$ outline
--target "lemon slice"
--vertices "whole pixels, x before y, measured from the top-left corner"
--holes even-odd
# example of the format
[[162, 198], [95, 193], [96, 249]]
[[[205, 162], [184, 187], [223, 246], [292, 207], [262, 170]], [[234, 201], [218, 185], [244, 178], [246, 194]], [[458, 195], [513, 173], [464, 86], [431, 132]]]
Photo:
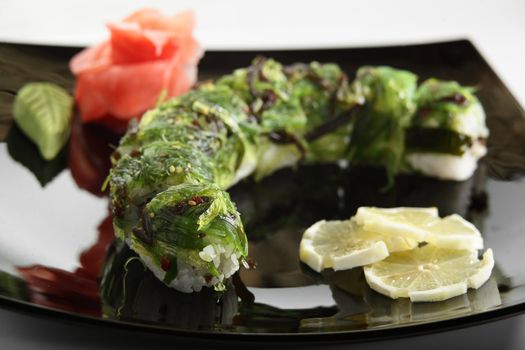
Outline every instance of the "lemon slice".
[[352, 218], [351, 221], [355, 222], [355, 230], [354, 237], [364, 240], [375, 241], [383, 241], [386, 245], [387, 249], [390, 253], [414, 249], [418, 246], [419, 242], [411, 238], [401, 235], [394, 235], [384, 234], [376, 232], [365, 230], [363, 226], [356, 223]]
[[478, 288], [489, 279], [494, 263], [492, 250], [488, 249], [483, 255], [483, 259], [479, 260], [476, 251], [462, 250], [456, 250], [441, 248], [429, 244], [422, 247], [409, 251], [394, 253], [384, 260], [364, 268], [365, 276], [370, 287], [378, 292], [394, 299], [402, 297], [406, 297], [415, 302], [442, 301], [466, 293], [468, 288]]
[[358, 224], [368, 231], [381, 233], [382, 235], [395, 236], [399, 236], [416, 241], [424, 241], [428, 233], [426, 226], [439, 218], [437, 208], [433, 207], [427, 208], [414, 208], [408, 207], [388, 208], [360, 207], [357, 212], [354, 218]]
[[473, 224], [467, 221], [457, 214], [453, 214], [442, 219], [431, 222], [426, 228], [429, 232], [425, 240], [433, 245], [444, 248], [474, 250], [483, 249], [483, 239], [480, 232], [478, 230]]
[[314, 224], [304, 232], [300, 245], [300, 259], [315, 271], [319, 272], [327, 268], [332, 268], [336, 270], [350, 269], [354, 267], [370, 264], [382, 260], [389, 255], [386, 244], [380, 240], [372, 240], [359, 236], [356, 224], [352, 220], [338, 221], [327, 221], [323, 220]]

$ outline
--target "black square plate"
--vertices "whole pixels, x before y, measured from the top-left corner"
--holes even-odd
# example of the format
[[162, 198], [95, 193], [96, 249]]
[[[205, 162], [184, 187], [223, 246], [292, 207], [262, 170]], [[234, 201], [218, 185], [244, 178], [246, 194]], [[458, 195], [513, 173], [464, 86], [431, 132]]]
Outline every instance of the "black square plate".
[[[167, 288], [142, 267], [127, 249], [114, 244], [111, 221], [106, 198], [99, 189], [109, 167], [108, 156], [118, 137], [102, 127], [74, 122], [68, 148], [50, 163], [40, 159], [35, 148], [12, 123], [11, 108], [16, 91], [27, 81], [52, 81], [72, 91], [73, 79], [66, 64], [79, 49], [5, 44], [0, 44], [0, 157], [0, 270], [0, 304], [11, 308], [91, 323], [229, 341], [344, 341], [377, 340], [467, 326], [517, 314], [525, 311], [525, 216], [523, 212], [525, 184], [521, 177], [525, 169], [525, 113], [469, 40], [424, 45], [320, 50], [207, 52], [199, 67], [200, 80], [212, 78], [248, 64], [257, 55], [272, 57], [285, 63], [316, 61], [338, 63], [352, 77], [360, 65], [389, 65], [414, 71], [422, 80], [431, 77], [456, 80], [465, 85], [475, 86], [487, 114], [491, 134], [488, 141], [489, 152], [473, 177], [465, 182], [450, 182], [412, 176], [399, 176], [391, 191], [380, 191], [385, 179], [374, 169], [341, 169], [335, 165], [304, 166], [296, 170], [282, 170], [258, 183], [248, 180], [230, 190], [243, 216], [250, 242], [250, 256], [258, 262], [258, 269], [242, 272], [220, 298], [212, 291], [184, 295]], [[411, 303], [405, 300], [391, 300], [370, 290], [359, 271], [314, 273], [298, 261], [298, 247], [303, 229], [319, 219], [349, 218], [361, 205], [390, 206], [438, 206], [441, 214], [459, 213], [477, 225], [483, 233], [486, 246], [494, 249], [496, 266], [490, 280], [479, 290], [439, 303]], [[105, 278], [98, 277], [102, 268]]]

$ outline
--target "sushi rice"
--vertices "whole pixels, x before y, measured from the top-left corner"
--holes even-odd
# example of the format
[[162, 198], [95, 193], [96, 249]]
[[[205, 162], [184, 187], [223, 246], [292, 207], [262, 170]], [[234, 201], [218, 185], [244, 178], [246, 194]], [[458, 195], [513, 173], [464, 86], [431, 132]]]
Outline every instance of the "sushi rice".
[[477, 168], [477, 163], [479, 159], [486, 155], [487, 150], [485, 145], [477, 141], [466, 151], [462, 155], [458, 156], [450, 154], [423, 152], [416, 152], [407, 154], [406, 159], [413, 171], [418, 172], [424, 175], [434, 177], [444, 180], [464, 181], [471, 177]]
[[[213, 262], [216, 268], [221, 272], [219, 276], [208, 278], [205, 277], [210, 275], [208, 269], [195, 266], [190, 263], [185, 259], [180, 257], [177, 258], [177, 264], [178, 268], [177, 277], [170, 282], [168, 286], [184, 293], [200, 292], [203, 287], [215, 287], [220, 286], [239, 269], [239, 262], [242, 257], [236, 253], [233, 244], [209, 244], [198, 253], [199, 258], [205, 262]], [[160, 268], [149, 255], [143, 254], [140, 258], [144, 264], [159, 280], [163, 281], [167, 272]], [[132, 246], [131, 242], [127, 241], [128, 245]]]

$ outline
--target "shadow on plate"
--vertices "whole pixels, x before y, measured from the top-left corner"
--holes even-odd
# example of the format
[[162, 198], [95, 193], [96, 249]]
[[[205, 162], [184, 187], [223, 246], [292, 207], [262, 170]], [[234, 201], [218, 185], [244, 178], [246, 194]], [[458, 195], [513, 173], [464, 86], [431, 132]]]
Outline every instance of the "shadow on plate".
[[[341, 272], [325, 271], [319, 275], [299, 264], [298, 248], [302, 233], [306, 227], [321, 219], [348, 219], [361, 205], [390, 206], [438, 206], [441, 215], [459, 213], [474, 222], [478, 227], [482, 226], [488, 203], [484, 190], [485, 178], [483, 167], [479, 168], [475, 176], [466, 182], [444, 182], [416, 176], [400, 176], [389, 191], [380, 190], [385, 180], [382, 171], [372, 169], [344, 168], [334, 165], [302, 166], [299, 172], [291, 169], [283, 170], [257, 183], [248, 179], [232, 189], [231, 194], [243, 217], [250, 244], [250, 255], [257, 263], [257, 269], [243, 270], [228, 284], [227, 292], [219, 293], [205, 288], [200, 293], [186, 294], [168, 288], [155, 277], [126, 245], [114, 241], [110, 214], [99, 225], [98, 241], [80, 255], [80, 267], [73, 272], [42, 266], [18, 267], [22, 279], [4, 274], [0, 280], [0, 291], [3, 295], [58, 309], [105, 318], [189, 330], [211, 330], [227, 332], [274, 333], [350, 330], [426, 322], [480, 312], [501, 304], [497, 283], [498, 276], [494, 276], [480, 289], [444, 302], [428, 304], [413, 304], [406, 300], [391, 300], [368, 289], [360, 269]], [[284, 310], [279, 302], [285, 291], [295, 293], [300, 301], [303, 290], [316, 285], [325, 289], [330, 301], [329, 305], [313, 306], [309, 303]], [[276, 292], [274, 301], [259, 302], [249, 290], [255, 287]]]

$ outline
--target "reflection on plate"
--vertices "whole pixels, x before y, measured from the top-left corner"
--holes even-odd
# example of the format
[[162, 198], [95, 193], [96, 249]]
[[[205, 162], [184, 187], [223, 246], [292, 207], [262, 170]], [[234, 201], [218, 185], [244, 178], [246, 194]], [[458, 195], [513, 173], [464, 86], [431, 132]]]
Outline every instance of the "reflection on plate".
[[[126, 246], [113, 241], [113, 230], [107, 200], [100, 188], [109, 167], [110, 146], [118, 142], [117, 136], [100, 127], [75, 122], [67, 151], [53, 162], [42, 161], [15, 126], [11, 128], [9, 109], [13, 94], [24, 82], [44, 78], [70, 88], [71, 83], [66, 64], [74, 50], [0, 44], [0, 68], [8, 73], [0, 85], [0, 133], [6, 143], [0, 143], [0, 167], [5, 175], [0, 187], [0, 263], [0, 300], [20, 301], [57, 311], [63, 316], [88, 316], [87, 320], [154, 328], [185, 335], [238, 336], [272, 335], [276, 337], [313, 336], [323, 339], [367, 339], [437, 330], [448, 325], [466, 325], [525, 310], [525, 282], [520, 268], [525, 262], [521, 249], [525, 246], [525, 220], [520, 209], [525, 187], [520, 177], [525, 167], [525, 114], [468, 41], [439, 44], [390, 48], [263, 52], [285, 62], [318, 60], [338, 62], [350, 73], [361, 64], [387, 64], [415, 71], [423, 78], [433, 75], [480, 87], [479, 95], [487, 111], [490, 130], [489, 153], [473, 177], [465, 182], [440, 181], [416, 176], [399, 176], [393, 188], [385, 192], [383, 173], [377, 169], [341, 167], [337, 165], [318, 165], [282, 170], [259, 182], [246, 180], [231, 189], [231, 195], [243, 217], [249, 241], [250, 257], [258, 264], [255, 270], [243, 270], [230, 281], [226, 292], [220, 293], [207, 289], [200, 293], [184, 294], [168, 288], [156, 279]], [[303, 230], [319, 219], [345, 219], [353, 215], [358, 207], [365, 206], [438, 206], [441, 217], [456, 212], [471, 221], [483, 232], [486, 245], [494, 248], [497, 265], [490, 280], [479, 290], [439, 303], [411, 303], [407, 300], [391, 300], [372, 291], [366, 284], [360, 269], [341, 272], [328, 271], [318, 274], [299, 262], [298, 249]], [[201, 79], [212, 77], [248, 63], [255, 52], [213, 52], [207, 54], [201, 65]]]

